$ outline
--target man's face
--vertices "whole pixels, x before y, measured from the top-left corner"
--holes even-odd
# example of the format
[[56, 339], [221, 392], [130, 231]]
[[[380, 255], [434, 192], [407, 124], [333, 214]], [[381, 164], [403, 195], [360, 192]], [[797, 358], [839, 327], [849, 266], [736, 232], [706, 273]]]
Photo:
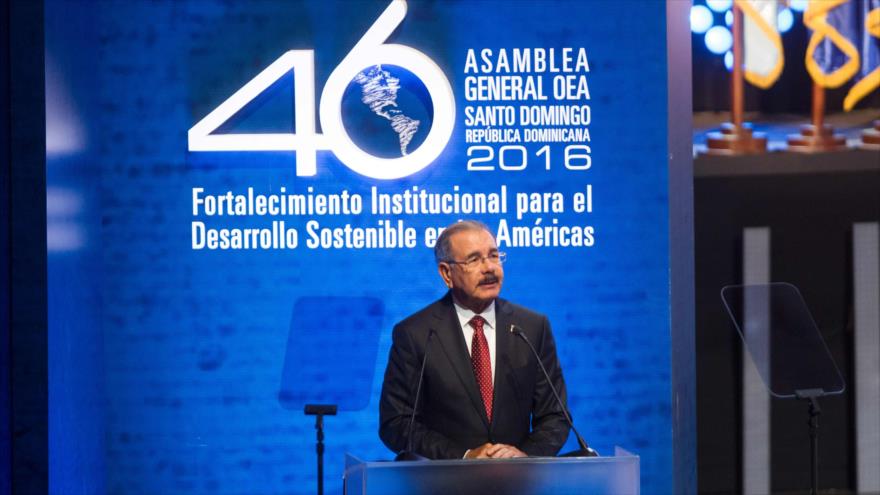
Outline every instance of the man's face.
[[[494, 239], [490, 233], [481, 229], [469, 229], [457, 232], [450, 237], [450, 252], [452, 260], [459, 263], [453, 263], [441, 262], [439, 266], [440, 275], [451, 289], [454, 297], [458, 303], [476, 312], [481, 312], [500, 294], [503, 278], [503, 269], [500, 263], [494, 262], [489, 259], [490, 255], [499, 253]], [[479, 260], [469, 265], [460, 263], [473, 260]]]

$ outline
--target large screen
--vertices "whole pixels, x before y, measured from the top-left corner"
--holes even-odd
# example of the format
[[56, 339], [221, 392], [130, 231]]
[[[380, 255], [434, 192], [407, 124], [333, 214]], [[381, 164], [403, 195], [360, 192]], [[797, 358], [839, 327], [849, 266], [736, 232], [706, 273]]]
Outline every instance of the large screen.
[[575, 424], [591, 446], [608, 456], [616, 444], [640, 455], [644, 493], [669, 493], [672, 485], [672, 437], [670, 365], [666, 22], [664, 2], [339, 1], [156, 1], [95, 2], [46, 0], [48, 230], [50, 294], [50, 482], [55, 493], [311, 493], [316, 483], [314, 418], [302, 414], [305, 403], [337, 403], [340, 412], [325, 419], [325, 490], [341, 494], [344, 453], [375, 461], [394, 457], [378, 439], [378, 401], [394, 323], [445, 295], [431, 251], [442, 228], [460, 219], [476, 219], [490, 226], [507, 257], [502, 297], [547, 315], [552, 324]]

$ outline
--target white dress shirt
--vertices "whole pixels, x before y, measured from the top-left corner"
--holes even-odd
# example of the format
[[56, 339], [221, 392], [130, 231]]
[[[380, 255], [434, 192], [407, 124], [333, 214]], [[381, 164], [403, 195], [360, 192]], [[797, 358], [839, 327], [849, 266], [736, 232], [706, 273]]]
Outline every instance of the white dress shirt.
[[[495, 306], [494, 301], [482, 312], [478, 314], [485, 320], [483, 328], [483, 332], [486, 338], [489, 351], [493, 384], [495, 379], [496, 347], [496, 325]], [[474, 330], [469, 323], [476, 313], [455, 303], [454, 304], [459, 321], [462, 330], [469, 354], [473, 354], [471, 349]]]

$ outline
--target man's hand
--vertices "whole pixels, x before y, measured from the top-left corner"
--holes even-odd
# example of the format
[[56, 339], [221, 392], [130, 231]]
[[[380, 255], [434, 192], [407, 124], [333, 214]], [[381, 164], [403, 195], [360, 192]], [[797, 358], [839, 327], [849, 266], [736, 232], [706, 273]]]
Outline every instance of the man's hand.
[[482, 445], [471, 449], [467, 451], [464, 458], [467, 459], [486, 458], [490, 457], [486, 451], [494, 447], [494, 445], [490, 443], [486, 443]]
[[486, 450], [486, 455], [491, 458], [504, 458], [527, 457], [527, 454], [526, 454], [514, 446], [503, 444], [493, 444], [495, 445], [485, 444], [490, 445]]

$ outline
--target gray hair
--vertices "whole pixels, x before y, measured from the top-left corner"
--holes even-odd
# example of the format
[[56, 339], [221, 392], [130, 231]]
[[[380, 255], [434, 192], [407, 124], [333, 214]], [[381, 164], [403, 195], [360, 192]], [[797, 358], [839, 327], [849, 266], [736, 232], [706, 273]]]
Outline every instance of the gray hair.
[[438, 238], [434, 247], [434, 252], [435, 260], [438, 265], [443, 262], [452, 260], [450, 252], [451, 248], [450, 244], [450, 240], [453, 235], [459, 232], [467, 230], [482, 230], [488, 232], [494, 239], [494, 234], [485, 223], [474, 220], [461, 220], [448, 226], [441, 234]]

